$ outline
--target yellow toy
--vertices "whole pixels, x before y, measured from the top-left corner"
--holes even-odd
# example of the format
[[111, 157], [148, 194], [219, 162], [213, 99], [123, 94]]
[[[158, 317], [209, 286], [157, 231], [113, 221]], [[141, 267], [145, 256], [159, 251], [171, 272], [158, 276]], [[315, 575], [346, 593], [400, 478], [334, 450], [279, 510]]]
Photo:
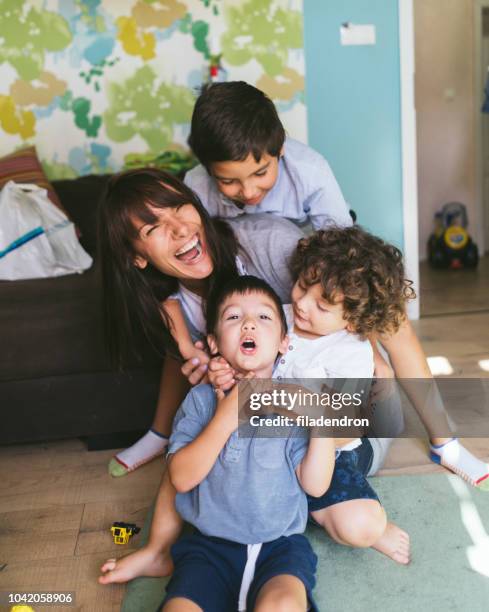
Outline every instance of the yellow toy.
[[132, 536], [140, 532], [140, 528], [133, 524], [122, 522], [116, 522], [110, 527], [115, 544], [127, 544]]
[[435, 215], [435, 232], [429, 237], [428, 246], [429, 263], [436, 268], [450, 268], [455, 269], [464, 268], [475, 268], [478, 263], [478, 248], [471, 238], [467, 230], [468, 220], [466, 208], [462, 203], [452, 202], [444, 205], [442, 210]]

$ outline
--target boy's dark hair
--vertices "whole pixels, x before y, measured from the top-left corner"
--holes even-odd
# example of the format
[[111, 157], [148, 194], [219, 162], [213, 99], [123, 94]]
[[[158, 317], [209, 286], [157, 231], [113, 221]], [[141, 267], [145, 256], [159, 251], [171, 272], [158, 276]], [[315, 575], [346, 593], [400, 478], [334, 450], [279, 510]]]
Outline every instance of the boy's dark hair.
[[215, 288], [208, 297], [206, 308], [206, 316], [207, 334], [214, 334], [217, 325], [219, 314], [219, 309], [228, 297], [236, 293], [242, 295], [250, 293], [262, 293], [269, 297], [274, 303], [280, 318], [282, 337], [287, 334], [288, 328], [286, 318], [280, 298], [272, 287], [262, 279], [251, 275], [235, 276], [226, 283]]
[[358, 226], [344, 228], [335, 227], [325, 230], [320, 230], [308, 237], [301, 239], [291, 259], [291, 269], [294, 280], [308, 286], [321, 282], [323, 297], [330, 303], [343, 298], [344, 317], [352, 331], [363, 337], [373, 332], [382, 333], [395, 333], [406, 318], [405, 307], [407, 300], [416, 297], [411, 281], [406, 279], [401, 250], [370, 234]]
[[212, 84], [204, 87], [194, 107], [191, 124], [191, 130], [188, 142], [194, 153], [202, 164], [208, 171], [212, 162], [225, 161], [244, 161], [251, 152], [257, 163], [265, 152], [274, 157], [279, 157], [285, 138], [285, 131], [273, 103], [265, 93], [243, 81]]
[[138, 233], [132, 219], [139, 219], [146, 223], [154, 223], [157, 218], [152, 208], [175, 208], [184, 204], [192, 204], [200, 218], [214, 269], [207, 281], [209, 293], [216, 286], [237, 274], [236, 263], [238, 244], [231, 228], [221, 220], [211, 218], [195, 193], [176, 177], [158, 169], [144, 168], [124, 172], [111, 176], [98, 208], [98, 251], [101, 261], [103, 297], [104, 332], [112, 363], [121, 369], [127, 361], [141, 353], [138, 346], [141, 331], [158, 355], [167, 352], [178, 356], [177, 347], [169, 331], [169, 323], [161, 305], [163, 301], [178, 290], [178, 279], [159, 271], [149, 263], [143, 270], [133, 265], [136, 254], [134, 243]]

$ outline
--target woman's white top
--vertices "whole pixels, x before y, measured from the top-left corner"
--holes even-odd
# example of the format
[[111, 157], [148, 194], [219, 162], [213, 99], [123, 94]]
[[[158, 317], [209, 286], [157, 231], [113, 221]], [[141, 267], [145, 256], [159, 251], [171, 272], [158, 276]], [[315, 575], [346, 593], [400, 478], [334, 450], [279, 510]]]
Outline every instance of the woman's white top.
[[[203, 311], [203, 298], [199, 295], [191, 291], [179, 283], [179, 290], [167, 298], [177, 300], [180, 302], [183, 311], [187, 318], [192, 324], [201, 334], [205, 335], [206, 331], [206, 322]], [[240, 258], [236, 256], [236, 265], [239, 276], [247, 274], [246, 268]]]

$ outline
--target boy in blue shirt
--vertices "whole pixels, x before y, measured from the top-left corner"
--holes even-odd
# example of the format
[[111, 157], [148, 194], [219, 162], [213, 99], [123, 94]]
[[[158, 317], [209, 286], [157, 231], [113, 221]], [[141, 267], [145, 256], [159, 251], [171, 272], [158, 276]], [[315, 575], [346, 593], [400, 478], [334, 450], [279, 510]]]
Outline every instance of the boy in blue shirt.
[[[326, 491], [330, 483], [334, 465], [334, 441], [330, 438], [307, 437], [298, 428], [281, 437], [268, 438], [256, 436], [256, 428], [246, 425], [238, 430], [238, 395], [237, 386], [226, 396], [219, 390], [216, 395], [211, 385], [199, 385], [190, 391], [176, 415], [169, 446], [169, 476], [177, 492], [176, 507], [179, 514], [196, 528], [195, 533], [178, 541], [171, 549], [175, 567], [162, 608], [165, 612], [251, 610], [266, 612], [286, 609], [292, 611], [315, 609], [311, 596], [317, 559], [303, 534], [308, 516], [306, 493], [318, 496]], [[207, 304], [209, 342], [212, 352], [218, 352], [235, 368], [242, 372], [253, 372], [257, 378], [270, 378], [277, 355], [285, 353], [288, 345], [287, 326], [280, 299], [264, 281], [250, 276], [241, 276], [221, 289]]]
[[[287, 218], [298, 224], [310, 222], [314, 229], [325, 229], [332, 225], [343, 227], [352, 223], [348, 208], [329, 166], [322, 156], [305, 145], [284, 136], [285, 132], [272, 101], [263, 92], [244, 82], [216, 83], [204, 89], [197, 101], [193, 113], [189, 143], [201, 164], [186, 174], [185, 181], [197, 194], [211, 215], [229, 218], [256, 213], [270, 213]], [[425, 398], [411, 386], [404, 384], [404, 389], [420, 416], [431, 437], [430, 458], [452, 471], [474, 486], [489, 490], [489, 465], [473, 456], [457, 439], [437, 436], [432, 426], [430, 411], [426, 411]], [[386, 349], [396, 377], [400, 380], [432, 378], [431, 372], [422, 348], [410, 322], [406, 319], [397, 332], [376, 338]], [[381, 378], [392, 376], [392, 370], [376, 351], [375, 376]], [[441, 397], [433, 397], [431, 409], [434, 413], [444, 410]]]

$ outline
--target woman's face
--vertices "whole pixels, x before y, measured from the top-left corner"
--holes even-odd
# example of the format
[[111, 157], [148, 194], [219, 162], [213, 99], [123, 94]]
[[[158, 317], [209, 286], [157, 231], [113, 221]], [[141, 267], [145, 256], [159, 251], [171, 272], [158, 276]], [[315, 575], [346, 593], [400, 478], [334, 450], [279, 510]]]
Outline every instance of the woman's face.
[[153, 223], [146, 223], [140, 219], [134, 217], [133, 222], [137, 230], [138, 238], [133, 242], [136, 253], [134, 263], [138, 268], [143, 269], [150, 263], [157, 269], [163, 273], [181, 280], [190, 279], [205, 279], [213, 272], [213, 263], [207, 247], [203, 224], [199, 214], [194, 206], [189, 203], [177, 207], [159, 208], [149, 206], [156, 219]]

